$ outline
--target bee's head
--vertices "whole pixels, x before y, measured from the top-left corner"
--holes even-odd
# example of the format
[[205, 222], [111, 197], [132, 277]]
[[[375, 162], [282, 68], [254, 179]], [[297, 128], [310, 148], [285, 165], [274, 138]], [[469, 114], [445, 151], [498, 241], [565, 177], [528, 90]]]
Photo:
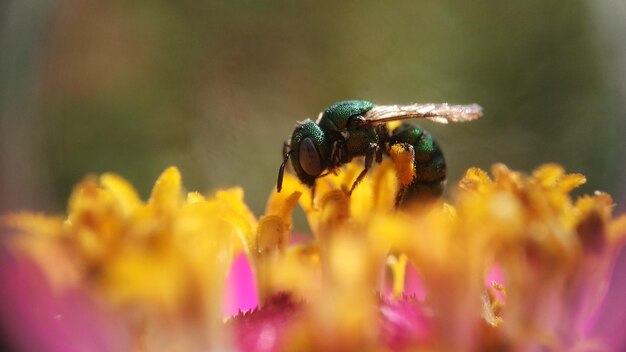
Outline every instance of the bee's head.
[[316, 123], [310, 120], [306, 120], [297, 126], [292, 135], [290, 146], [291, 153], [290, 158], [293, 168], [300, 180], [307, 185], [312, 186], [316, 178], [328, 167], [328, 163], [330, 148], [328, 138]]

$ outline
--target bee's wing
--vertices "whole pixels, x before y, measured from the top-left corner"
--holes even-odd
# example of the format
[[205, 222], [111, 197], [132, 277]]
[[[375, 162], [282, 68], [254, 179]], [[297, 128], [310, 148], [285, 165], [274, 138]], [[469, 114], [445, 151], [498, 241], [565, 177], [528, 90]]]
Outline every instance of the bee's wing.
[[386, 105], [376, 106], [364, 114], [365, 121], [374, 124], [413, 118], [425, 118], [440, 123], [459, 122], [475, 120], [482, 116], [482, 108], [479, 104], [463, 105], [435, 104], [430, 103], [423, 104], [399, 105]]

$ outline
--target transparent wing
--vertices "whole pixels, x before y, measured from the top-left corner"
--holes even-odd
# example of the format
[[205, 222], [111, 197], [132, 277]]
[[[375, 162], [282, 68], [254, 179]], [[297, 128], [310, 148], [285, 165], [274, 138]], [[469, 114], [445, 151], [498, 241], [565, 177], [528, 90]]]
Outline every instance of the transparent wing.
[[398, 105], [388, 105], [376, 106], [364, 114], [365, 121], [374, 124], [413, 118], [425, 118], [440, 123], [471, 121], [482, 117], [482, 108], [479, 104], [461, 105], [450, 105], [445, 103], [441, 104], [426, 103], [424, 104]]

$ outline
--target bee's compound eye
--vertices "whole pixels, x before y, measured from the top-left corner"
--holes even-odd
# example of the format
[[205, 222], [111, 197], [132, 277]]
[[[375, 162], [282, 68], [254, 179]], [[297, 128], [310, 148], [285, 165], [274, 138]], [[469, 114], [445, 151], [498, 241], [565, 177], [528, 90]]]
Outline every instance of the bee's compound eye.
[[302, 168], [307, 174], [314, 177], [319, 175], [322, 171], [321, 160], [320, 155], [315, 145], [310, 137], [306, 137], [300, 142], [299, 151], [299, 161]]

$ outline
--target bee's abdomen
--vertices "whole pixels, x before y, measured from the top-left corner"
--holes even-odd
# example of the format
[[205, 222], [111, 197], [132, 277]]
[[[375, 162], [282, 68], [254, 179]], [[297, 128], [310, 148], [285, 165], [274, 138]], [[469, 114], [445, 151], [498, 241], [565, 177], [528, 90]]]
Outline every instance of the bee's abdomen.
[[443, 193], [446, 177], [446, 165], [442, 150], [430, 134], [418, 126], [404, 123], [393, 131], [389, 141], [390, 145], [401, 143], [411, 144], [415, 153], [413, 165], [415, 172], [415, 176], [412, 181], [407, 187], [404, 194], [404, 203], [408, 200], [417, 200], [439, 198]]

